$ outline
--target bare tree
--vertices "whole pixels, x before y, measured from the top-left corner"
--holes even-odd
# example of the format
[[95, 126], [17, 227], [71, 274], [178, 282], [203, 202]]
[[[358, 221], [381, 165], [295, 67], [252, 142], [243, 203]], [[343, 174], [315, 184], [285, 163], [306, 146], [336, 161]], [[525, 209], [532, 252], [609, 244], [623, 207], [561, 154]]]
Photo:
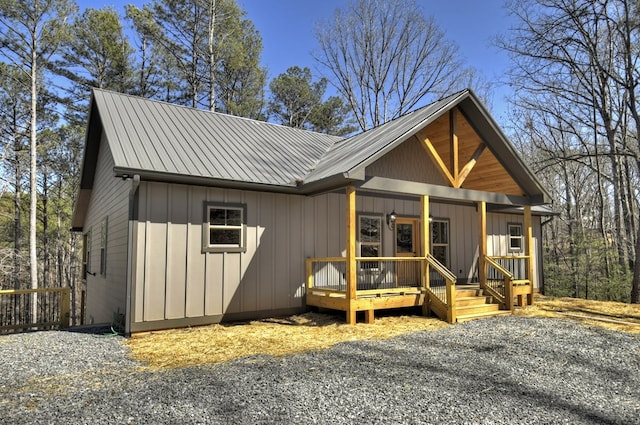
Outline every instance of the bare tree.
[[319, 23], [316, 32], [319, 49], [313, 56], [330, 74], [329, 80], [335, 85], [338, 91], [349, 103], [362, 130], [374, 127], [399, 116], [410, 110], [429, 95], [441, 95], [451, 90], [461, 69], [457, 45], [446, 39], [445, 35], [432, 18], [424, 16], [415, 0], [358, 0], [351, 3], [343, 10], [337, 10], [332, 19]]
[[[634, 189], [640, 172], [639, 149], [637, 134], [638, 120], [633, 119], [637, 104], [636, 91], [638, 86], [637, 53], [633, 42], [638, 36], [638, 26], [633, 26], [630, 19], [632, 0], [524, 0], [510, 2], [509, 9], [519, 22], [511, 33], [511, 38], [498, 40], [498, 44], [512, 54], [514, 65], [511, 74], [511, 82], [518, 91], [516, 106], [522, 110], [533, 111], [544, 118], [538, 120], [537, 124], [548, 128], [548, 133], [557, 132], [578, 142], [571, 151], [559, 149], [547, 140], [545, 144], [546, 153], [559, 162], [573, 162], [575, 166], [588, 169], [596, 178], [571, 182], [566, 174], [563, 184], [584, 186], [588, 184], [597, 195], [592, 202], [583, 202], [581, 208], [588, 209], [580, 218], [582, 229], [596, 231], [606, 248], [610, 248], [616, 261], [611, 264], [605, 260], [606, 276], [613, 276], [609, 268], [615, 265], [620, 275], [618, 281], [631, 282], [629, 271], [637, 264], [638, 251], [635, 247], [640, 237], [637, 224], [638, 194]], [[632, 281], [631, 302], [640, 301], [634, 295], [640, 282], [640, 268]], [[579, 206], [575, 198], [567, 197], [564, 202], [571, 202], [574, 216]], [[570, 240], [576, 236], [569, 221], [568, 226]]]

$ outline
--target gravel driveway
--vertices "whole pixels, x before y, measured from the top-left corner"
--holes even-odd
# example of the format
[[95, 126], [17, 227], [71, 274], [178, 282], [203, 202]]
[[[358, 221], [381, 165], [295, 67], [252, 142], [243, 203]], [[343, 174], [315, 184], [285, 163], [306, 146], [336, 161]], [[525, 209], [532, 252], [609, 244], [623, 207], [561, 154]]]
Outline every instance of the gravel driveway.
[[245, 424], [370, 423], [497, 424], [640, 424], [640, 337], [597, 328], [587, 328], [569, 320], [503, 317], [460, 324], [431, 332], [418, 332], [387, 340], [341, 343], [328, 350], [278, 358], [255, 356], [220, 365], [156, 371], [145, 370], [129, 359], [120, 337], [105, 338], [68, 332], [43, 332], [0, 337], [0, 419], [1, 423], [128, 424], [231, 423]]

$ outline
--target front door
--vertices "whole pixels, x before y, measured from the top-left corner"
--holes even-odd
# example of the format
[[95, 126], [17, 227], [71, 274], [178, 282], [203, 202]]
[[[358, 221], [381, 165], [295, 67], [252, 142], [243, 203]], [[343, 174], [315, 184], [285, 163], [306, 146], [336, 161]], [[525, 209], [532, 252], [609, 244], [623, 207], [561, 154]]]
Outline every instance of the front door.
[[[420, 255], [419, 236], [419, 219], [415, 218], [407, 218], [397, 217], [395, 224], [395, 257], [415, 257]], [[416, 286], [420, 284], [420, 263], [415, 261], [397, 261], [396, 268], [397, 286]]]

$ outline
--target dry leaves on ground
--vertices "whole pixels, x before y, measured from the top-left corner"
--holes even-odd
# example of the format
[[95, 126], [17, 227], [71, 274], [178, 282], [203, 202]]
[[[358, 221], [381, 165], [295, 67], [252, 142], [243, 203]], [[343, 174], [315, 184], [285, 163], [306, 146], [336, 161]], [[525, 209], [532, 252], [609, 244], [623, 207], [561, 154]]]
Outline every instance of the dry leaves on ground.
[[306, 313], [285, 318], [261, 320], [238, 324], [221, 324], [181, 329], [158, 331], [131, 338], [127, 342], [134, 358], [154, 368], [168, 368], [220, 363], [241, 357], [261, 354], [278, 356], [328, 348], [340, 342], [358, 340], [387, 338], [415, 331], [439, 329], [449, 325], [436, 318], [427, 318], [420, 316], [397, 316], [377, 317], [374, 324], [359, 323], [355, 326], [347, 325], [342, 315], [338, 316], [318, 313]]

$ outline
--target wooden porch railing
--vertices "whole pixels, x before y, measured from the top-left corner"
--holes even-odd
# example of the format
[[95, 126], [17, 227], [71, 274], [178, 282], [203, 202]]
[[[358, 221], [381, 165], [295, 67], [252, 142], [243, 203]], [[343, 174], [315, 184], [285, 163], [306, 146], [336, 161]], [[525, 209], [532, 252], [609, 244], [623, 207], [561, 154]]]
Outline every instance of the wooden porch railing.
[[484, 261], [486, 269], [486, 282], [480, 282], [481, 286], [485, 291], [487, 295], [493, 296], [501, 305], [504, 309], [513, 310], [514, 304], [514, 297], [518, 297], [520, 305], [524, 305], [523, 296], [532, 294], [532, 280], [528, 275], [530, 256], [485, 256]]
[[[356, 257], [356, 298], [362, 297], [414, 293], [426, 293], [430, 308], [438, 317], [451, 323], [455, 322], [455, 294], [456, 276], [430, 254], [425, 257]], [[326, 258], [308, 258], [306, 264], [307, 286], [307, 292], [326, 297], [348, 299], [348, 290], [346, 282], [346, 257], [328, 257]]]
[[427, 269], [425, 286], [428, 296], [429, 308], [439, 317], [449, 323], [453, 323], [456, 321], [455, 312], [456, 276], [434, 257], [428, 253], [425, 259]]
[[[51, 288], [16, 290], [0, 290], [0, 332], [16, 331], [34, 328], [45, 329], [56, 327], [65, 328], [69, 326], [70, 310], [70, 288]], [[32, 308], [34, 299], [37, 305], [37, 318], [32, 317]]]

